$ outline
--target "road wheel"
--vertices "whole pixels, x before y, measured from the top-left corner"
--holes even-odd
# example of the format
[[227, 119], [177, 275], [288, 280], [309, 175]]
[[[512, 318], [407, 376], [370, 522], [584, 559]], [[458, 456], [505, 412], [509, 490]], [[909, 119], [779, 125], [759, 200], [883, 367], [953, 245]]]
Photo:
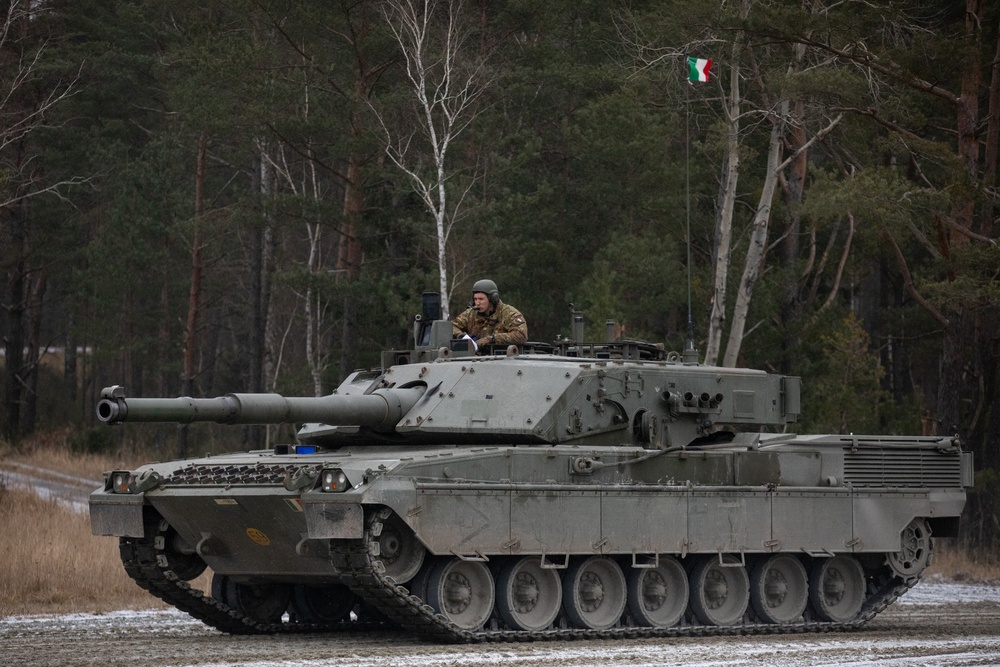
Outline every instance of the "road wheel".
[[497, 578], [496, 591], [497, 610], [503, 620], [513, 629], [527, 631], [536, 631], [548, 628], [556, 618], [560, 610], [562, 598], [562, 583], [557, 570], [542, 567], [539, 557], [525, 557], [511, 562], [502, 568]]
[[809, 593], [808, 576], [805, 568], [799, 560], [793, 556], [780, 554], [771, 556], [757, 565], [750, 574], [750, 598], [753, 609], [761, 619], [769, 623], [782, 624], [793, 623], [801, 617], [806, 606]]
[[723, 565], [716, 556], [703, 556], [691, 571], [689, 578], [691, 607], [700, 621], [706, 625], [723, 626], [735, 625], [741, 620], [747, 608], [749, 600], [749, 580], [745, 568], [732, 556], [725, 556]]
[[476, 631], [482, 628], [492, 613], [495, 599], [493, 578], [488, 568], [483, 562], [469, 561], [453, 558], [439, 563], [430, 574], [427, 583], [427, 601], [436, 610], [461, 629], [471, 631]]
[[626, 605], [626, 581], [621, 569], [615, 561], [607, 557], [593, 556], [571, 565], [564, 576], [563, 585], [563, 607], [571, 623], [574, 627], [601, 630], [609, 628], [618, 623]]
[[627, 578], [628, 594], [628, 606], [637, 624], [649, 627], [672, 627], [680, 621], [688, 605], [689, 595], [687, 575], [682, 565], [674, 557], [660, 558], [658, 565], [653, 568], [634, 568], [630, 570]]
[[840, 623], [850, 622], [858, 615], [865, 597], [865, 583], [863, 570], [858, 560], [850, 556], [839, 556], [817, 560], [811, 571], [809, 587], [810, 599], [817, 614], [822, 620]]

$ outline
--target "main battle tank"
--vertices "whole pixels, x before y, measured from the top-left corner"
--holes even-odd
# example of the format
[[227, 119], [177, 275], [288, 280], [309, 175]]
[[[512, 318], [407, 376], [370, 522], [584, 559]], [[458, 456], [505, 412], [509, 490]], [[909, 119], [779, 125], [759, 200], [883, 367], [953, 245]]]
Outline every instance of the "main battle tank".
[[[972, 478], [972, 458], [954, 437], [888, 437], [872, 435], [794, 435], [786, 432], [800, 414], [800, 379], [757, 371], [700, 365], [693, 348], [680, 355], [641, 341], [611, 341], [584, 345], [579, 317], [569, 338], [473, 354], [467, 341], [452, 339], [450, 323], [438, 319], [432, 296], [413, 326], [413, 349], [385, 352], [380, 369], [352, 374], [329, 396], [315, 398], [233, 393], [219, 398], [128, 398], [119, 386], [104, 389], [97, 414], [106, 423], [145, 421], [302, 424], [295, 442], [264, 450], [155, 464], [105, 473], [105, 486], [89, 497], [93, 534], [119, 537], [121, 558], [129, 575], [152, 594], [224, 632], [237, 634], [400, 627], [423, 638], [455, 642], [792, 632], [858, 628], [916, 583], [931, 560], [932, 536], [954, 536]], [[210, 595], [188, 585], [208, 567], [213, 573]]]

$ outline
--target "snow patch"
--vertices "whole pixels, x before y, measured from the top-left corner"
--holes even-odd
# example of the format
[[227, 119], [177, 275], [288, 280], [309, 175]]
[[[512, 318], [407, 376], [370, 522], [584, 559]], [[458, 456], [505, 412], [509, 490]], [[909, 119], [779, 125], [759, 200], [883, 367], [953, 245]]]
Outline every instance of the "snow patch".
[[993, 586], [981, 584], [950, 583], [930, 581], [922, 581], [911, 589], [894, 604], [904, 606], [910, 605], [937, 606], [953, 604], [965, 604], [983, 602], [1000, 605], [1000, 586]]

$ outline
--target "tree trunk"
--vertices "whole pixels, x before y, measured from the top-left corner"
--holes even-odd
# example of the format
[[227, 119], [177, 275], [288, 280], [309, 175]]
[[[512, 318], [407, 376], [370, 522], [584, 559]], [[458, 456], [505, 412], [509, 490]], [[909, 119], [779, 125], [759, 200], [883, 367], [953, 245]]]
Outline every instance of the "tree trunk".
[[354, 280], [359, 276], [362, 258], [362, 252], [360, 240], [358, 236], [358, 227], [363, 213], [364, 203], [362, 185], [361, 163], [357, 156], [351, 155], [348, 160], [347, 176], [344, 187], [343, 222], [339, 229], [340, 233], [338, 247], [337, 276], [349, 280]]
[[[167, 372], [173, 352], [170, 334], [170, 324], [173, 319], [173, 314], [170, 307], [170, 292], [169, 288], [171, 279], [170, 271], [165, 267], [161, 267], [159, 274], [161, 283], [160, 290], [160, 302], [157, 355], [157, 392], [159, 396], [166, 396], [170, 394], [171, 382]], [[135, 382], [133, 391], [140, 391], [141, 387]], [[137, 369], [140, 364], [140, 360], [134, 359]], [[130, 341], [135, 339], [130, 337]]]
[[[941, 374], [937, 395], [936, 419], [940, 434], [947, 435], [960, 431], [963, 425], [962, 398], [971, 399], [974, 404], [977, 387], [966, 387], [963, 382], [966, 353], [977, 342], [973, 333], [971, 317], [965, 309], [947, 303], [942, 310], [949, 323], [945, 331], [942, 347]], [[961, 92], [957, 107], [958, 152], [970, 181], [975, 182], [979, 177], [979, 143], [977, 135], [978, 116], [978, 98], [982, 75], [982, 64], [974, 57], [962, 62]], [[980, 0], [966, 0], [966, 37], [970, 45], [978, 43], [985, 3]], [[944, 239], [943, 256], [949, 264], [948, 279], [953, 282], [957, 271], [951, 266], [955, 250], [969, 243], [969, 237], [949, 226]], [[970, 198], [956, 206], [951, 217], [956, 226], [970, 231], [973, 226], [974, 201]], [[972, 443], [973, 451], [985, 447], [985, 443]]]
[[779, 106], [779, 117], [774, 118], [769, 148], [766, 175], [755, 217], [748, 251], [738, 293], [724, 359], [722, 366], [735, 367], [738, 362], [750, 304], [764, 258], [767, 242], [772, 200], [777, 186], [781, 151], [781, 140], [788, 109], [788, 101], [783, 101]]
[[[985, 408], [983, 432], [980, 440], [985, 445], [981, 448], [980, 466], [996, 470], [1000, 467], [1000, 424], [1000, 390], [1000, 336], [996, 333], [1000, 327], [1000, 313], [995, 306], [988, 306], [982, 316], [983, 322], [979, 329], [980, 337], [975, 347], [982, 355], [981, 371], [985, 388], [981, 403]], [[986, 142], [984, 152], [983, 187], [988, 191], [995, 188], [998, 157], [1000, 150], [1000, 25], [998, 25], [991, 71]], [[980, 216], [978, 232], [984, 236], [992, 238], [995, 206], [993, 197], [985, 197], [984, 213]]]
[[[248, 392], [266, 392], [269, 381], [266, 369], [268, 356], [266, 348], [268, 335], [269, 306], [273, 271], [270, 259], [272, 255], [272, 235], [265, 203], [271, 192], [271, 170], [265, 156], [266, 141], [260, 138], [257, 142], [258, 150], [254, 172], [254, 187], [258, 202], [256, 210], [257, 216], [250, 237], [250, 323], [248, 339]], [[255, 449], [264, 447], [266, 431], [258, 426], [247, 426], [244, 430], [244, 444]]]
[[446, 215], [447, 199], [445, 187], [445, 177], [443, 157], [438, 166], [438, 207], [434, 210], [434, 214], [437, 233], [437, 259], [439, 271], [439, 290], [442, 296], [441, 303], [441, 317], [446, 320], [450, 319], [450, 308], [449, 304], [451, 295], [449, 284], [447, 260], [447, 250]]
[[1000, 403], [1000, 335], [997, 334], [999, 317], [996, 308], [990, 308], [983, 328], [985, 336], [990, 338], [989, 344], [983, 347], [983, 369], [985, 389], [982, 400], [986, 412], [981, 441], [988, 444], [981, 448], [978, 466], [995, 470], [1000, 469], [1000, 432], [1000, 415], [997, 407]]
[[[304, 296], [305, 333], [306, 357], [313, 385], [313, 396], [317, 397], [323, 395], [323, 386], [322, 377], [324, 353], [320, 352], [322, 320], [322, 309], [319, 302], [319, 297], [311, 281]], [[321, 268], [321, 252], [322, 224], [307, 223], [307, 231], [309, 238], [309, 254], [307, 266], [310, 277], [319, 275]]]
[[228, 389], [216, 389], [216, 381], [221, 332], [224, 327], [224, 318], [220, 316], [218, 309], [208, 309], [204, 314], [207, 321], [200, 351], [200, 358], [199, 365], [202, 369], [198, 384], [202, 395], [209, 396], [215, 396]]
[[946, 436], [958, 434], [962, 429], [962, 414], [961, 407], [963, 395], [967, 397], [964, 368], [966, 358], [964, 329], [972, 324], [964, 312], [949, 313], [950, 326], [945, 330], [942, 346], [941, 367], [937, 397], [937, 408], [935, 418], [938, 435]]
[[734, 41], [730, 71], [730, 92], [726, 111], [727, 129], [726, 164], [720, 187], [720, 204], [717, 215], [713, 253], [714, 282], [705, 358], [705, 365], [715, 365], [718, 361], [726, 317], [728, 273], [731, 261], [732, 222], [735, 206], [740, 165], [739, 146], [739, 116], [742, 102], [740, 89], [739, 48]]
[[[361, 159], [353, 153], [348, 159], [347, 178], [345, 184], [343, 210], [343, 223], [339, 240], [339, 248], [336, 274], [339, 282], [345, 283], [343, 314], [341, 337], [340, 373], [343, 378], [357, 367], [357, 322], [355, 300], [351, 287], [360, 275], [363, 253], [358, 231], [364, 208], [361, 167]], [[361, 132], [360, 127], [353, 131]]]
[[79, 379], [77, 367], [78, 362], [77, 349], [78, 344], [74, 330], [75, 326], [75, 316], [71, 310], [67, 316], [64, 343], [64, 353], [63, 384], [66, 397], [72, 402], [76, 400], [79, 387]]
[[[800, 248], [799, 242], [801, 225], [800, 211], [803, 197], [807, 165], [808, 150], [801, 150], [790, 163], [783, 190], [786, 232], [784, 236], [782, 264], [786, 278], [781, 304], [782, 340], [783, 353], [780, 365], [782, 373], [791, 373], [799, 344], [797, 324], [801, 318], [801, 306], [799, 286], [798, 263]], [[793, 118], [788, 135], [790, 153], [806, 147], [805, 117], [802, 100], [797, 100], [793, 107]]]
[[193, 381], [196, 373], [195, 362], [195, 354], [197, 347], [198, 323], [200, 308], [203, 266], [201, 254], [201, 240], [200, 231], [201, 219], [204, 214], [204, 183], [206, 164], [207, 135], [203, 131], [199, 138], [196, 162], [194, 215], [191, 251], [191, 274], [187, 314], [184, 339], [183, 379], [183, 395], [193, 396]]
[[[986, 138], [984, 153], [983, 185], [987, 191], [995, 187], [998, 158], [1000, 153], [1000, 25], [997, 27], [996, 42], [992, 64], [990, 81]], [[994, 197], [984, 197], [984, 212], [981, 217], [979, 228], [975, 231], [987, 237], [993, 237]]]
[[41, 332], [44, 298], [47, 287], [47, 275], [43, 269], [35, 280], [31, 292], [31, 297], [29, 306], [30, 318], [30, 327], [26, 371], [26, 388], [21, 433], [26, 436], [35, 432], [37, 417], [39, 368], [42, 353]]
[[[184, 338], [183, 370], [181, 396], [194, 396], [195, 354], [197, 344], [198, 322], [200, 307], [202, 274], [203, 268], [201, 254], [200, 220], [204, 213], [204, 192], [205, 162], [207, 143], [207, 134], [203, 131], [199, 137], [196, 161], [194, 214], [191, 253], [191, 274], [187, 314]], [[178, 458], [187, 458], [189, 429], [187, 423], [180, 427], [178, 438]]]
[[26, 271], [25, 259], [26, 233], [23, 207], [16, 205], [8, 209], [7, 226], [10, 230], [10, 240], [8, 250], [13, 259], [7, 273], [6, 315], [7, 329], [4, 335], [5, 351], [5, 388], [2, 433], [10, 441], [17, 441], [21, 434], [21, 425], [25, 337], [24, 317], [25, 313]]

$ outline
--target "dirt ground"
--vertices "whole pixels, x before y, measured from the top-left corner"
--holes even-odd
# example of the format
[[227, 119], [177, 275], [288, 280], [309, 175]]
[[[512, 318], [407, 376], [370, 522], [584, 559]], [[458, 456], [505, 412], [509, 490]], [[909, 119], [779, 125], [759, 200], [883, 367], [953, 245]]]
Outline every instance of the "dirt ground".
[[325, 664], [358, 667], [460, 667], [484, 665], [531, 667], [685, 665], [787, 666], [814, 665], [943, 666], [1000, 665], [1000, 587], [924, 581], [860, 632], [805, 635], [568, 642], [461, 646], [435, 645], [401, 633], [241, 637], [226, 636], [176, 611], [124, 611], [101, 615], [83, 614], [8, 617], [0, 620], [0, 664], [21, 667], [78, 667], [114, 664], [156, 665], [166, 667], [221, 665], [251, 667], [318, 667]]

